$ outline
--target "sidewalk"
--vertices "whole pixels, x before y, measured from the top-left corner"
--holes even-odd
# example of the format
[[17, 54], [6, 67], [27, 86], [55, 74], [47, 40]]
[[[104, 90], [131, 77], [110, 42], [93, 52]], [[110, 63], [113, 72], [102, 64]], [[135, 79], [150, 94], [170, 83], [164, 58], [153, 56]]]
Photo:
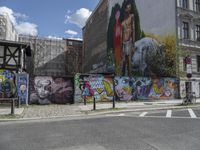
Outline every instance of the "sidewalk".
[[[82, 103], [70, 105], [30, 105], [27, 107], [21, 106], [21, 108], [15, 108], [15, 113], [18, 117], [16, 118], [27, 119], [32, 119], [51, 118], [60, 117], [79, 116], [96, 115], [100, 114], [111, 113], [119, 112], [136, 111], [158, 110], [165, 109], [172, 109], [186, 107], [188, 106], [179, 106], [182, 104], [182, 100], [178, 100], [174, 99], [175, 100], [167, 100], [148, 102], [116, 102], [115, 105], [115, 109], [111, 109], [113, 108], [113, 106], [112, 102], [108, 103], [96, 103], [96, 110], [93, 110], [93, 103], [87, 103], [89, 104], [85, 105]], [[2, 116], [11, 114], [10, 113], [11, 109], [8, 105], [7, 107], [0, 107], [0, 116], [0, 120], [6, 117], [1, 117]], [[197, 103], [200, 103], [200, 99], [197, 99]]]

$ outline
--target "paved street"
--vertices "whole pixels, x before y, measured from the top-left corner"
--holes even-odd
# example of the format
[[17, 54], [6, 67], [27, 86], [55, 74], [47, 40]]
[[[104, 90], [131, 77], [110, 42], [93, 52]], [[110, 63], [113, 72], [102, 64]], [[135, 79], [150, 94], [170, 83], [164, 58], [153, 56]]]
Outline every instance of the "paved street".
[[[198, 119], [191, 119], [190, 112], [186, 109], [182, 110], [162, 111], [146, 112], [148, 113], [141, 112], [113, 114], [88, 118], [87, 119], [79, 118], [64, 120], [55, 120], [19, 122], [0, 122], [0, 149], [5, 150], [78, 150], [180, 150], [199, 150], [200, 144], [200, 126], [199, 128], [200, 120]], [[200, 109], [192, 109], [196, 116], [199, 118], [200, 113]]]
[[148, 118], [146, 117], [157, 118], [181, 118], [190, 119], [188, 118], [195, 119], [200, 119], [200, 108], [186, 108], [188, 109], [184, 108], [186, 109], [181, 109], [165, 110], [150, 111], [138, 112], [130, 112], [124, 113], [110, 114], [106, 114], [106, 116], [121, 116], [138, 117], [144, 117]]

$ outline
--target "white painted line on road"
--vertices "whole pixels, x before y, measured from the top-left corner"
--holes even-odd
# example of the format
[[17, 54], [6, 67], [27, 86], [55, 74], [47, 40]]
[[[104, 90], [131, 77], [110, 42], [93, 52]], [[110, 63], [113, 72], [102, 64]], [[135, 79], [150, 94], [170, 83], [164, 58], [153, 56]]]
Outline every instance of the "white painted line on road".
[[139, 117], [143, 117], [149, 112], [144, 112], [140, 114]]
[[172, 112], [172, 110], [167, 110], [166, 117], [167, 118], [171, 118]]
[[197, 117], [192, 109], [189, 108], [188, 111], [192, 119], [193, 118], [197, 118]]
[[117, 116], [126, 116], [124, 115], [126, 114], [122, 113]]

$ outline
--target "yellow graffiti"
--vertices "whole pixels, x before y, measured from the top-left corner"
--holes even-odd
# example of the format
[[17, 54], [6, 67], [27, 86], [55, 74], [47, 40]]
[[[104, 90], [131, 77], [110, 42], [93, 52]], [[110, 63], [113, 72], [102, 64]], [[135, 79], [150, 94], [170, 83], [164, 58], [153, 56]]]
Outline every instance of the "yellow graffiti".
[[114, 94], [113, 89], [111, 87], [109, 82], [105, 80], [101, 81], [103, 82], [105, 89], [105, 90], [107, 94], [107, 96], [113, 96]]

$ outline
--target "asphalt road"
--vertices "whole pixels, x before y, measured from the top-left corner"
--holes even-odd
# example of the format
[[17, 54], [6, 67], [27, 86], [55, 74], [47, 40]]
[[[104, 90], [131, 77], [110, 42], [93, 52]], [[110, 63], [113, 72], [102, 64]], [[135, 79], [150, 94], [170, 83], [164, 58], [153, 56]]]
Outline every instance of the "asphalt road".
[[[120, 116], [108, 116], [94, 117], [85, 119], [67, 120], [45, 121], [15, 122], [9, 123], [0, 123], [0, 150], [200, 150], [200, 119], [196, 118], [187, 117], [175, 118], [177, 117], [166, 118], [165, 112], [149, 112], [143, 117], [137, 116], [141, 113], [135, 113], [117, 114]], [[158, 115], [164, 113], [163, 117], [156, 117], [155, 114]], [[171, 117], [176, 111], [171, 111]], [[184, 112], [189, 110], [180, 110]]]

